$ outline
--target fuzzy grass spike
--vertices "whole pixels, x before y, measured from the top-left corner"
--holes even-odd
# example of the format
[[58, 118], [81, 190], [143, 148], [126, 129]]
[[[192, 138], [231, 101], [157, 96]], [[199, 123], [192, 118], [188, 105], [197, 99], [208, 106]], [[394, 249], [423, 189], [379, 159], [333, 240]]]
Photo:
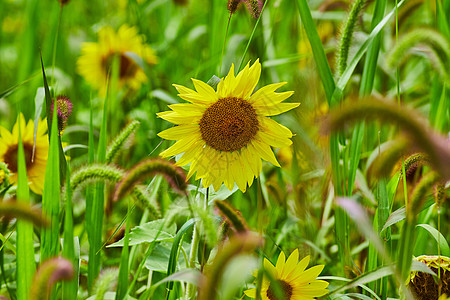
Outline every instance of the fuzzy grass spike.
[[157, 174], [162, 175], [175, 190], [181, 193], [186, 193], [186, 177], [184, 171], [170, 162], [162, 159], [157, 158], [155, 159], [148, 159], [138, 164], [128, 172], [117, 186], [113, 198], [115, 202], [122, 198], [137, 184], [143, 180]]

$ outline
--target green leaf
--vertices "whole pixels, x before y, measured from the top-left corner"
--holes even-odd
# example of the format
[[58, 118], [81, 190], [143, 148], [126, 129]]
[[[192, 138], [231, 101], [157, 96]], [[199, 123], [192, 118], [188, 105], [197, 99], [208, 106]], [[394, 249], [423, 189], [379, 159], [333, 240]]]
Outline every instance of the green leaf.
[[124, 239], [124, 244], [122, 249], [121, 258], [118, 277], [118, 283], [116, 293], [116, 300], [122, 300], [127, 294], [128, 287], [129, 257], [129, 237], [130, 233], [129, 228], [131, 223], [130, 220], [131, 204], [128, 200], [128, 209], [127, 216]]
[[[167, 275], [169, 276], [174, 273], [176, 269], [178, 252], [182, 238], [187, 231], [188, 230], [194, 225], [196, 220], [193, 218], [187, 221], [181, 228], [176, 235], [175, 239], [172, 245], [169, 262], [167, 269]], [[168, 294], [169, 294], [170, 291], [173, 287], [173, 282], [169, 282], [167, 288], [169, 290]]]
[[67, 169], [65, 191], [65, 200], [66, 204], [65, 208], [64, 229], [63, 249], [62, 252], [63, 256], [73, 263], [74, 269], [74, 276], [72, 280], [68, 281], [64, 281], [62, 284], [62, 291], [63, 299], [76, 299], [77, 297], [78, 286], [79, 270], [78, 266], [79, 266], [78, 260], [75, 253], [75, 247], [73, 225], [72, 193], [70, 182], [70, 168], [68, 167]]
[[[176, 224], [172, 224], [168, 229], [163, 226], [165, 220], [156, 220], [144, 224], [140, 226], [137, 226], [132, 229], [129, 235], [129, 246], [134, 245], [141, 244], [147, 242], [147, 243], [163, 241], [170, 241], [174, 239], [176, 231]], [[112, 247], [120, 247], [124, 245], [124, 237], [122, 239], [113, 244], [107, 246], [107, 248]]]
[[450, 256], [450, 249], [448, 244], [445, 238], [438, 230], [431, 226], [427, 224], [419, 224], [415, 227], [420, 227], [424, 229], [435, 239], [438, 244], [440, 248], [441, 254], [448, 257]]
[[331, 106], [331, 101], [333, 93], [335, 89], [335, 84], [327, 58], [321, 41], [319, 36], [313, 19], [311, 13], [310, 9], [306, 0], [297, 0], [298, 8], [304, 27], [306, 33], [311, 46], [312, 51], [314, 55], [314, 59], [316, 63], [319, 75], [322, 81], [327, 99], [329, 105]]
[[[355, 69], [357, 65], [373, 41], [388, 22], [390, 18], [395, 14], [396, 8], [394, 8], [374, 29], [367, 38], [365, 42], [361, 46], [356, 53], [352, 60], [348, 65], [337, 83], [332, 97], [332, 103], [338, 103], [339, 99], [341, 99], [343, 91]], [[405, 0], [403, 0], [398, 3], [397, 7], [399, 7], [403, 4]], [[298, 0], [303, 1], [305, 0]]]
[[43, 214], [49, 217], [50, 221], [50, 225], [48, 229], [42, 229], [41, 246], [41, 262], [58, 255], [59, 249], [59, 224], [60, 202], [60, 170], [59, 165], [60, 161], [59, 156], [60, 152], [58, 146], [59, 138], [57, 122], [57, 109], [53, 109], [53, 113], [51, 131], [50, 143], [45, 176], [44, 188], [42, 198], [42, 204]]
[[[33, 225], [26, 220], [19, 220], [17, 222], [17, 240], [16, 257], [17, 265], [16, 263], [17, 271], [17, 300], [28, 300], [29, 298], [30, 288], [32, 284], [32, 278], [36, 269], [34, 257], [33, 234]], [[30, 204], [30, 199], [24, 150], [21, 135], [21, 131], [25, 128], [21, 128], [19, 123], [18, 154], [18, 173], [17, 196], [17, 201], [27, 204]]]
[[[163, 243], [156, 245], [150, 256], [148, 256], [145, 263], [145, 267], [150, 270], [165, 273], [167, 272], [170, 258], [171, 244], [164, 242]], [[185, 260], [184, 255], [180, 254], [177, 260], [177, 266], [185, 266]]]

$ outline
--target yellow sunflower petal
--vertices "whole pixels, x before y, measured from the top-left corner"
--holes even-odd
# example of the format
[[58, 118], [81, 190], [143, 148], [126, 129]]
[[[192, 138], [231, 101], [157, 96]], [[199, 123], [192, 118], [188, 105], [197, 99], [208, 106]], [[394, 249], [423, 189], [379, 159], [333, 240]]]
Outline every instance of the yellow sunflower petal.
[[286, 127], [269, 118], [265, 117], [261, 117], [263, 118], [258, 118], [258, 120], [261, 124], [261, 125], [265, 132], [269, 134], [277, 135], [280, 136], [290, 138], [292, 137], [292, 132]]
[[278, 105], [279, 104], [283, 101], [288, 98], [294, 93], [293, 91], [281, 92], [282, 93], [269, 92], [270, 89], [264, 90], [265, 86], [256, 92], [250, 97], [249, 102], [256, 107], [261, 107]]
[[192, 116], [200, 116], [204, 113], [205, 109], [205, 108], [194, 104], [182, 103], [178, 104], [174, 104], [170, 105], [167, 106], [173, 111], [182, 114]]
[[293, 271], [289, 276], [289, 277], [294, 279], [297, 278], [302, 275], [302, 274], [308, 265], [310, 260], [310, 256], [309, 255], [305, 257], [297, 264], [297, 265], [295, 269]]
[[173, 85], [177, 90], [179, 92], [178, 96], [181, 98], [194, 104], [203, 105], [210, 105], [214, 102], [216, 98], [211, 98], [207, 95], [200, 94], [197, 92], [184, 86], [173, 84]]
[[234, 64], [232, 64], [228, 74], [225, 78], [220, 81], [217, 87], [217, 93], [219, 98], [225, 98], [231, 96], [234, 91], [236, 84], [234, 73]]
[[264, 259], [264, 269], [268, 272], [274, 277], [277, 275], [277, 270], [270, 261], [265, 258]]
[[185, 137], [199, 132], [199, 126], [194, 124], [194, 125], [189, 124], [187, 125], [181, 125], [172, 127], [165, 130], [159, 133], [158, 132], [158, 136], [164, 139], [171, 140], [175, 140], [185, 138]]
[[244, 293], [247, 297], [254, 298], [256, 298], [256, 288], [252, 288], [254, 289], [245, 290]]
[[213, 88], [209, 85], [201, 81], [196, 79], [192, 79], [195, 88], [199, 94], [203, 95], [208, 98], [215, 102], [216, 101], [218, 100], [218, 97], [216, 93]]
[[201, 117], [201, 115], [197, 115], [197, 116], [181, 114], [177, 112], [171, 111], [166, 111], [164, 112], [157, 113], [157, 114], [160, 118], [164, 119], [174, 124], [180, 125], [187, 124], [198, 123]]
[[322, 271], [324, 267], [324, 265], [316, 265], [299, 274], [296, 276], [292, 275], [292, 280], [296, 280], [296, 284], [301, 285], [310, 282], [314, 280], [319, 276]]
[[299, 106], [301, 104], [299, 103], [280, 103], [280, 104], [269, 106], [254, 106], [255, 109], [258, 114], [266, 116], [272, 116], [281, 114]]
[[180, 154], [189, 150], [190, 150], [197, 140], [194, 138], [192, 138], [188, 137], [190, 138], [185, 138], [178, 141], [169, 148], [159, 154], [163, 157], [168, 157]]
[[247, 184], [247, 180], [246, 175], [243, 171], [244, 166], [241, 160], [241, 156], [238, 153], [234, 152], [231, 155], [231, 160], [232, 158], [231, 165], [231, 172], [237, 185], [242, 192], [245, 193]]
[[0, 127], [0, 134], [4, 144], [12, 142], [14, 139], [12, 134], [5, 128], [1, 126]]
[[178, 160], [176, 164], [180, 166], [183, 166], [188, 164], [195, 160], [197, 160], [203, 150], [204, 145], [203, 141], [199, 140], [191, 147], [189, 151], [184, 153], [180, 159]]
[[277, 272], [279, 277], [283, 274], [286, 260], [285, 255], [283, 251], [281, 251], [278, 257], [276, 265]]
[[[263, 105], [268, 104], [272, 105], [276, 103], [272, 101], [268, 102], [267, 103], [266, 99], [269, 99], [269, 95], [271, 95], [279, 88], [287, 83], [288, 82], [281, 82], [279, 83], [275, 83], [267, 85], [259, 89], [250, 97], [248, 101], [253, 105]], [[284, 99], [280, 101], [280, 102], [284, 100]], [[260, 101], [263, 100], [265, 101]]]
[[278, 167], [281, 167], [277, 161], [273, 152], [269, 145], [266, 144], [262, 142], [255, 140], [254, 139], [251, 143], [254, 147], [259, 155], [265, 160], [268, 161], [274, 165]]
[[278, 148], [287, 147], [291, 145], [292, 141], [288, 138], [278, 137], [280, 136], [268, 134], [267, 132], [258, 132], [257, 134], [257, 138], [258, 138], [263, 142], [271, 146]]
[[281, 279], [285, 279], [289, 277], [289, 276], [292, 272], [297, 266], [298, 261], [299, 257], [299, 253], [298, 249], [295, 249], [290, 255], [287, 260], [286, 263], [284, 271], [281, 277]]
[[259, 80], [261, 72], [261, 65], [258, 58], [253, 65], [249, 67], [250, 62], [246, 65], [244, 69], [237, 75], [235, 80], [237, 83], [235, 90], [236, 97], [244, 99], [248, 99], [252, 93], [256, 86]]

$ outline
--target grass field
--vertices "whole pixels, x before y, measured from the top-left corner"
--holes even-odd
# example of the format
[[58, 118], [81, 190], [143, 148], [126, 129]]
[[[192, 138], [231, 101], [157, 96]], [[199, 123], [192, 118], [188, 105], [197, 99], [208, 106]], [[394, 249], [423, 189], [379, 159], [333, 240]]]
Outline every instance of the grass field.
[[450, 295], [450, 213], [448, 203], [450, 177], [450, 1], [444, 0], [264, 0], [114, 0], [108, 1], [0, 0], [0, 299], [255, 299], [276, 300], [341, 299], [444, 299]]

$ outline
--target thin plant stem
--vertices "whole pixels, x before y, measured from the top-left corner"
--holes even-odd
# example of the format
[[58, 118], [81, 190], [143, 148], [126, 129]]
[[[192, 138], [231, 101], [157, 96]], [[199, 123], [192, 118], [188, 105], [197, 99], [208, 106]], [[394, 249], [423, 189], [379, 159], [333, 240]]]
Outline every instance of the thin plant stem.
[[256, 29], [263, 14], [264, 10], [266, 6], [269, 1], [265, 1], [260, 14], [258, 18], [251, 34], [248, 42], [244, 51], [241, 61], [239, 65], [238, 71], [240, 71], [244, 63], [245, 57], [247, 53], [251, 42], [256, 31]]
[[[191, 268], [195, 268], [195, 260], [197, 256], [199, 248], [200, 238], [200, 232], [199, 234], [200, 229], [198, 223], [196, 223], [193, 230], [193, 236], [191, 244], [189, 263], [189, 267]], [[194, 287], [192, 284], [188, 284], [187, 288], [186, 289], [186, 299], [190, 299], [191, 295], [194, 291]], [[206, 190], [206, 193], [204, 205], [204, 209], [206, 209], [208, 204], [209, 192], [209, 186]]]
[[232, 15], [231, 11], [230, 13], [226, 29], [226, 33], [225, 34], [223, 46], [221, 56], [219, 67], [218, 77], [219, 76], [220, 78], [221, 74], [221, 70], [223, 58], [224, 52], [226, 45], [226, 43], [229, 27]]
[[61, 23], [63, 7], [63, 5], [61, 2], [59, 13], [58, 20], [55, 37], [53, 48], [52, 61], [52, 82], [51, 86], [53, 87], [55, 82], [55, 70], [56, 58], [57, 44], [59, 33], [59, 31]]

